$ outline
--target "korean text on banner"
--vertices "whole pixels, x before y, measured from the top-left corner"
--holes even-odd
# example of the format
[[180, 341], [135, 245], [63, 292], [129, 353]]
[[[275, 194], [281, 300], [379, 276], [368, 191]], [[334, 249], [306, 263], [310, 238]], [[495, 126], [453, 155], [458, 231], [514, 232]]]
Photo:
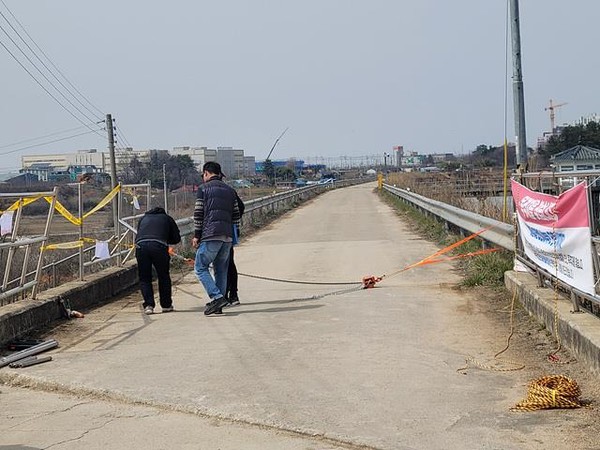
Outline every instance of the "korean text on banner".
[[536, 265], [554, 275], [567, 284], [589, 294], [594, 294], [594, 273], [592, 259], [592, 245], [589, 218], [589, 206], [585, 183], [581, 183], [558, 196], [554, 196], [532, 191], [512, 179], [511, 186], [519, 223], [520, 235], [525, 253]]

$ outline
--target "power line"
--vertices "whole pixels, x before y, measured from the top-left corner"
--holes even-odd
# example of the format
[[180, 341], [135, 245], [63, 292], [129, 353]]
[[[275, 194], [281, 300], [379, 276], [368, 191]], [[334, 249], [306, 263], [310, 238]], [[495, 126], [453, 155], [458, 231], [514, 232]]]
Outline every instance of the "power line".
[[92, 133], [100, 134], [96, 132], [102, 129], [96, 130], [92, 130], [77, 134], [58, 139], [36, 144], [29, 146], [23, 147], [9, 151], [0, 153], [0, 156], [10, 154], [29, 149], [49, 144], [66, 140], [85, 135]]
[[47, 60], [76, 92], [92, 107], [104, 118], [105, 113], [95, 105], [84, 95], [80, 91], [66, 76], [57, 66], [38, 44], [35, 41], [30, 35], [25, 28], [16, 17], [8, 7], [4, 1], [5, 0], [0, 0], [6, 9], [16, 22], [21, 28], [34, 45], [44, 56]]
[[13, 44], [25, 57], [29, 62], [50, 84], [56, 91], [60, 94], [91, 123], [87, 123], [79, 117], [53, 94], [24, 64], [9, 48], [1, 39], [0, 44], [7, 52], [49, 96], [65, 110], [70, 115], [87, 128], [100, 136], [101, 136], [97, 131], [90, 126], [96, 122], [91, 120], [74, 105], [43, 73], [36, 64], [32, 61], [4, 28], [0, 24], [0, 28]]
[[[87, 106], [81, 102], [77, 96], [66, 86], [46, 64], [39, 56], [35, 51], [21, 35], [18, 30], [14, 27], [8, 18], [0, 10], [0, 15], [8, 24], [15, 33], [30, 51], [44, 67], [48, 72], [76, 101], [94, 117], [98, 119], [102, 118], [99, 116]], [[38, 48], [39, 48], [33, 39], [27, 33], [23, 26], [19, 23], [27, 35]], [[16, 19], [16, 18], [8, 8], [4, 2], [2, 1], [6, 9], [11, 13], [12, 17]], [[53, 85], [57, 90], [57, 88]]]
[[129, 142], [124, 133], [120, 125], [117, 127], [116, 125], [114, 128], [115, 130], [115, 134], [117, 138], [117, 142], [119, 137], [123, 138], [119, 141], [124, 144], [128, 147], [133, 148], [133, 147]]
[[[86, 126], [81, 126], [69, 129], [52, 133], [34, 138], [27, 139], [9, 144], [4, 145], [0, 146], [0, 149], [8, 148], [14, 146], [23, 144], [58, 135], [74, 131], [84, 128]], [[103, 122], [97, 122], [98, 124]]]
[[91, 119], [74, 104], [61, 90], [57, 88], [55, 84], [51, 81], [35, 63], [23, 50], [19, 45], [12, 37], [4, 28], [0, 23], [0, 29], [9, 39], [13, 44], [21, 53], [27, 60], [52, 87], [76, 110], [84, 117], [89, 121], [93, 123], [95, 119]]
[[[0, 1], [6, 10], [35, 47], [45, 58], [52, 67], [53, 67], [81, 98], [102, 115], [102, 119], [82, 102], [77, 95], [74, 94], [48, 66], [36, 52], [28, 43], [5, 15], [0, 10], [0, 15], [6, 21], [13, 31], [27, 47], [31, 53], [43, 66], [46, 70], [66, 91], [79, 104], [93, 116], [102, 121], [105, 114], [84, 95], [67, 77], [36, 42], [23, 25], [13, 13], [3, 0]], [[82, 111], [75, 105], [69, 99], [42, 71], [36, 64], [15, 41], [5, 29], [0, 24], [0, 28], [13, 44], [25, 57], [29, 62], [59, 94], [86, 119], [90, 121], [90, 117]], [[0, 40], [2, 45], [27, 73], [64, 109], [86, 127], [91, 130], [93, 129], [76, 117], [75, 114], [53, 95], [50, 92], [18, 59]], [[121, 129], [119, 135], [128, 147], [132, 147]], [[97, 131], [93, 131], [98, 135]]]
[[[73, 113], [52, 94], [16, 57], [4, 43], [0, 39], [0, 44], [13, 58], [30, 76], [45, 92], [61, 106], [64, 110], [78, 121], [91, 130], [89, 126]], [[94, 129], [94, 132], [98, 133]]]

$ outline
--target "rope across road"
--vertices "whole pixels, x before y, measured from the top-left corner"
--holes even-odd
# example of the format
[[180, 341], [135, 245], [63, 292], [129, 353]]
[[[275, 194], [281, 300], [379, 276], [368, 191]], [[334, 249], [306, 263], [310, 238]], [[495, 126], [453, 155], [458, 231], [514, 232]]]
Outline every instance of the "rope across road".
[[325, 286], [342, 285], [352, 285], [363, 284], [357, 281], [347, 282], [328, 282], [306, 281], [285, 279], [281, 279], [263, 276], [242, 273], [238, 271], [238, 275], [250, 278], [269, 281], [294, 284], [311, 285], [321, 285]]
[[[298, 301], [315, 300], [330, 296], [341, 295], [364, 289], [373, 288], [378, 283], [399, 275], [411, 269], [437, 263], [451, 261], [461, 258], [466, 258], [498, 251], [497, 247], [455, 255], [448, 255], [448, 253], [485, 232], [489, 227], [480, 230], [432, 254], [417, 262], [408, 265], [398, 270], [379, 276], [367, 275], [360, 281], [320, 281], [285, 279], [238, 272], [239, 276], [265, 281], [300, 285], [327, 286], [350, 286], [346, 288], [301, 298], [294, 298], [287, 300], [291, 302]], [[579, 399], [581, 392], [577, 382], [562, 375], [551, 375], [538, 378], [530, 383], [526, 399], [514, 406], [511, 410], [516, 411], [534, 411], [544, 409], [573, 408], [580, 408], [582, 404]], [[464, 374], [470, 364], [484, 370], [500, 372], [518, 371], [524, 369], [526, 365], [512, 361], [496, 359], [502, 354], [508, 350], [513, 332], [513, 319], [516, 297], [516, 290], [512, 298], [510, 331], [505, 348], [493, 357], [497, 360], [491, 365], [482, 364], [473, 357], [466, 358], [466, 366], [456, 370]], [[172, 255], [180, 258], [190, 265], [194, 263], [193, 258], [184, 258], [172, 252]]]

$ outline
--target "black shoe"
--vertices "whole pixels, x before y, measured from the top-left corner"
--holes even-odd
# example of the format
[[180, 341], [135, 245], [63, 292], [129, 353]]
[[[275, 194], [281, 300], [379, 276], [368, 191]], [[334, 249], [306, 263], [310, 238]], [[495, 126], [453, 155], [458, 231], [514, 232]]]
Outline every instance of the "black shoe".
[[222, 308], [228, 303], [226, 299], [224, 297], [220, 297], [220, 298], [214, 300], [208, 304], [207, 304], [205, 308], [204, 315], [218, 314], [220, 311], [222, 314]]
[[[222, 309], [224, 308], [221, 308], [214, 312], [215, 315], [222, 315], [223, 313]], [[210, 304], [210, 302], [205, 304], [206, 308], [204, 309], [207, 309]], [[226, 305], [225, 307], [227, 307]]]
[[240, 305], [240, 302], [238, 297], [237, 294], [232, 296], [230, 295], [227, 299], [228, 303], [227, 304], [225, 307], [231, 307]]

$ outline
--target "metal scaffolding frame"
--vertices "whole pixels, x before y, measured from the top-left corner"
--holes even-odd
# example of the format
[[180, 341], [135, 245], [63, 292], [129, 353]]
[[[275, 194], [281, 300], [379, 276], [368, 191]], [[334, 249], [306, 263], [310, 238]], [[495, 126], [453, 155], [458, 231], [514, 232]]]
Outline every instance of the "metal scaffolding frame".
[[[5, 193], [0, 193], [0, 199], [16, 199], [16, 206], [11, 234], [8, 241], [0, 243], [0, 250], [8, 249], [7, 261], [0, 291], [0, 300], [6, 299], [31, 289], [31, 297], [35, 300], [42, 269], [42, 264], [45, 245], [48, 240], [50, 227], [53, 217], [57, 196], [58, 189], [56, 186], [51, 192]], [[36, 198], [47, 198], [49, 205], [43, 235], [26, 237], [19, 236], [19, 227], [26, 198]], [[10, 279], [15, 254], [21, 250], [25, 251], [20, 276], [14, 280]], [[27, 273], [27, 266], [32, 256], [32, 246], [40, 244], [35, 272]], [[33, 278], [30, 282], [26, 280], [33, 274]], [[16, 283], [17, 287], [9, 287]]]

